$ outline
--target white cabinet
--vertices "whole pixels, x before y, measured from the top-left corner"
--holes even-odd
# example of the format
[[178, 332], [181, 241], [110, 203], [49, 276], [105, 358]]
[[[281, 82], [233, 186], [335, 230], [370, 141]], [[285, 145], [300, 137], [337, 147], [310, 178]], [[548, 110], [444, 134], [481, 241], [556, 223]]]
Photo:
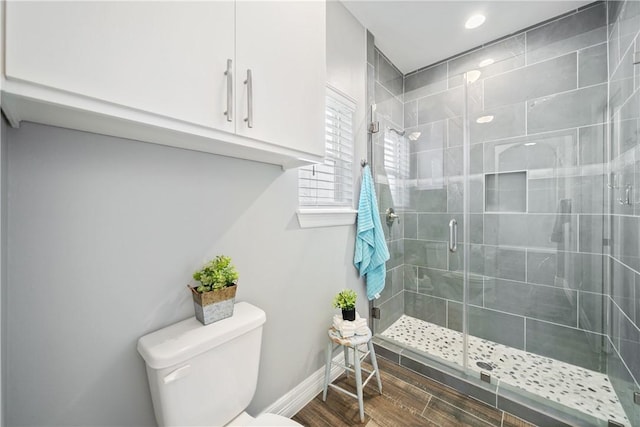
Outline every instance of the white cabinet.
[[[324, 97], [326, 92], [325, 17], [325, 4], [318, 1], [302, 1], [280, 2], [264, 1], [258, 2], [238, 1], [236, 5], [236, 58], [237, 82], [242, 85], [237, 92], [241, 94], [238, 104], [239, 118], [244, 119], [247, 115], [246, 74], [247, 70], [251, 70], [253, 89], [253, 127], [249, 128], [244, 121], [238, 123], [237, 133], [265, 141], [271, 141], [319, 155], [324, 156]], [[323, 139], [320, 143], [309, 135], [315, 135]]]
[[[274, 2], [216, 1], [192, 2], [119, 2], [7, 1], [6, 6], [6, 41], [3, 110], [14, 127], [26, 120], [294, 167], [320, 158], [324, 155], [325, 5], [320, 1]], [[247, 91], [246, 72], [252, 71], [252, 98]], [[254, 123], [244, 121], [251, 101]], [[224, 112], [232, 105], [231, 117]], [[231, 63], [231, 72], [224, 75]]]
[[223, 115], [226, 90], [224, 73], [228, 58], [234, 58], [234, 42], [229, 35], [234, 33], [234, 3], [229, 1], [203, 2], [42, 2], [8, 1], [7, 6], [7, 23], [6, 76], [10, 79], [17, 79], [185, 121], [233, 131]]

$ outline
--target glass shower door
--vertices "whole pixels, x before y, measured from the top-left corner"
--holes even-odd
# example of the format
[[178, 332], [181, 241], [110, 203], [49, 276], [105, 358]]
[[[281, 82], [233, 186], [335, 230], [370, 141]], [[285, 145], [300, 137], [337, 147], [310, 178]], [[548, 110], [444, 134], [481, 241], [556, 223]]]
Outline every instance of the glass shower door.
[[387, 330], [404, 313], [403, 276], [403, 242], [405, 221], [404, 213], [408, 206], [409, 195], [405, 186], [409, 173], [409, 150], [407, 141], [401, 127], [383, 114], [375, 115], [377, 105], [375, 103], [372, 108], [378, 131], [369, 135], [372, 152], [370, 156], [371, 168], [375, 185], [380, 219], [391, 258], [386, 263], [387, 273], [385, 283], [385, 287], [379, 298], [372, 301], [371, 304], [378, 317], [373, 319], [374, 334]]
[[402, 354], [459, 376], [463, 374], [465, 343], [463, 328], [464, 272], [460, 255], [464, 249], [464, 206], [463, 135], [465, 100], [461, 76], [456, 76], [448, 90], [446, 80], [435, 82], [436, 87], [419, 87], [405, 92], [404, 138], [408, 145], [409, 173], [404, 180], [405, 196], [402, 208], [403, 230], [403, 258], [404, 308], [403, 315], [391, 328], [381, 332], [383, 336], [402, 346]]
[[[464, 175], [462, 167], [463, 145], [462, 136], [464, 103], [463, 86], [459, 83], [455, 88], [430, 95], [425, 99], [421, 122], [412, 124], [405, 110], [405, 129], [397, 133], [393, 121], [378, 113], [379, 132], [373, 136], [377, 186], [383, 225], [391, 253], [400, 250], [398, 258], [387, 265], [387, 286], [390, 293], [399, 288], [402, 292], [400, 302], [391, 297], [374, 302], [374, 307], [381, 308], [381, 319], [374, 322], [377, 334], [402, 349], [403, 354], [416, 360], [427, 360], [441, 368], [461, 375], [464, 359], [464, 341], [462, 315], [464, 288], [464, 276], [459, 256], [463, 248], [463, 232]], [[386, 210], [391, 206], [400, 217], [400, 223], [389, 224], [386, 220]], [[456, 249], [450, 252], [450, 235], [456, 228], [449, 226], [453, 219], [457, 224]], [[405, 100], [412, 98], [410, 93], [405, 95]]]
[[[482, 378], [498, 387], [499, 395], [551, 413], [566, 414], [593, 425], [605, 424], [610, 413], [624, 419], [619, 403], [607, 406], [598, 400], [618, 401], [606, 375], [606, 298], [603, 239], [606, 174], [604, 159], [607, 87], [605, 83], [580, 88], [576, 79], [575, 54], [524, 67], [525, 59], [515, 56], [506, 60], [518, 65], [505, 73], [506, 64], [498, 63], [466, 73], [467, 129], [464, 139], [466, 198], [465, 224], [470, 228], [466, 238], [465, 302], [467, 339], [466, 370], [471, 377]], [[574, 81], [567, 77], [573, 71]]]

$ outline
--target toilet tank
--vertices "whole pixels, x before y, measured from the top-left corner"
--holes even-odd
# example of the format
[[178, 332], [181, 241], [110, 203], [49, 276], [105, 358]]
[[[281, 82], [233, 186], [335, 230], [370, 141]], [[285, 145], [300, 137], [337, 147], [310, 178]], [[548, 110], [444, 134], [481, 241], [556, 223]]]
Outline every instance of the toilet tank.
[[266, 316], [263, 310], [245, 302], [235, 304], [233, 316], [205, 326], [193, 317], [147, 335], [139, 339], [137, 348], [145, 362], [156, 419], [160, 426], [220, 426], [226, 424], [246, 409], [252, 399], [256, 389], [260, 356], [262, 329]]

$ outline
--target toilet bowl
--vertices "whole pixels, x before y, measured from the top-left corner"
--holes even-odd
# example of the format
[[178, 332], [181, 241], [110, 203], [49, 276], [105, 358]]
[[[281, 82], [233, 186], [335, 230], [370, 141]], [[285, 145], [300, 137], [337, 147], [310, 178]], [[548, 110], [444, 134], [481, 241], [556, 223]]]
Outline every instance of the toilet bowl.
[[235, 303], [233, 316], [205, 326], [193, 317], [144, 336], [139, 339], [137, 348], [146, 363], [146, 368], [156, 419], [160, 426], [299, 426], [301, 425], [289, 419], [275, 414], [264, 414], [254, 418], [245, 412], [256, 390], [260, 357], [262, 331], [266, 318], [264, 311], [246, 302]]

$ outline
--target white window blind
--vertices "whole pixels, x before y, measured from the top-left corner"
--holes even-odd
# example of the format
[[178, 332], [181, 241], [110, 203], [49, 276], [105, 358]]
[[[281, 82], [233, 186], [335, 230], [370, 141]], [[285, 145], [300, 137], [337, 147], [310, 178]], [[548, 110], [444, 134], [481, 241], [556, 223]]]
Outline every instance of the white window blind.
[[320, 208], [341, 207], [353, 207], [353, 175], [354, 135], [353, 123], [355, 108], [355, 102], [331, 88], [327, 88], [325, 124], [325, 141], [326, 151], [324, 163], [320, 164], [302, 167], [299, 169], [298, 190], [300, 206], [305, 208], [316, 207]]

